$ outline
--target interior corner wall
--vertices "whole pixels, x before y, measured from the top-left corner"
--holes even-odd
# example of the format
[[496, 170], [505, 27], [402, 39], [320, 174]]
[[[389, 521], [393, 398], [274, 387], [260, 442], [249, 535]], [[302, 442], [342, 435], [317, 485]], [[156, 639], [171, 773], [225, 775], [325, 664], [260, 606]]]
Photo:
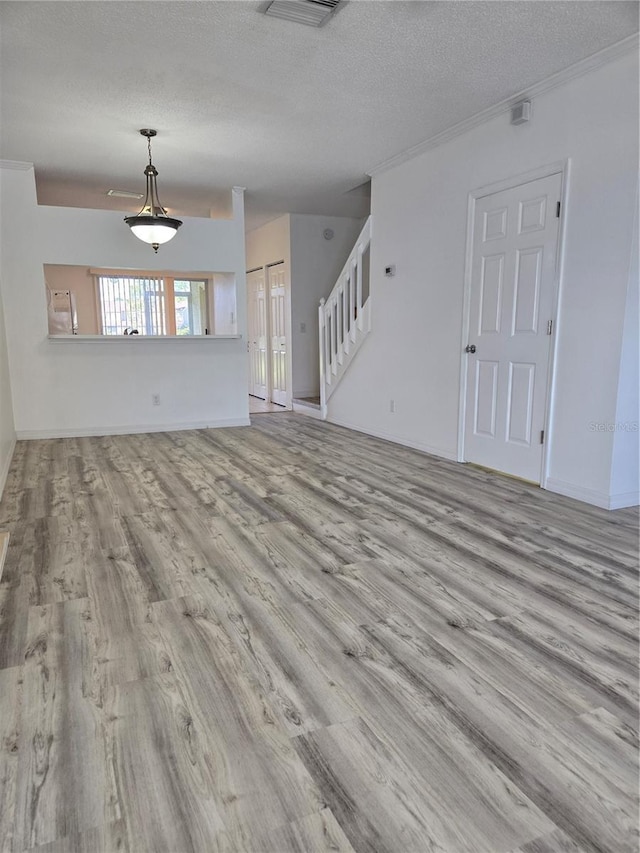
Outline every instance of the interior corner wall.
[[3, 304], [0, 292], [0, 500], [2, 495], [12, 457], [16, 439], [14, 425], [13, 408], [7, 348]]
[[251, 231], [246, 234], [246, 258], [247, 270], [252, 270], [283, 261], [286, 265], [289, 272], [291, 263], [290, 250], [290, 216], [286, 214], [271, 221], [257, 229]]
[[[122, 221], [122, 214], [110, 211], [37, 206], [34, 169], [0, 168], [2, 225], [1, 279], [16, 434], [18, 438], [148, 431], [228, 425], [248, 424], [244, 223], [241, 193], [233, 192], [234, 216], [233, 220], [187, 219], [173, 242], [163, 245], [157, 255], [131, 234]], [[238, 298], [238, 331], [242, 338], [229, 340], [117, 340], [84, 342], [76, 339], [49, 341], [43, 267], [45, 263], [118, 268], [228, 271], [235, 274]], [[160, 394], [161, 406], [152, 406], [152, 394]]]
[[[329, 295], [354, 245], [362, 227], [363, 221], [355, 218], [296, 214], [291, 214], [290, 221], [291, 246], [293, 394], [295, 398], [319, 396], [319, 349], [318, 310], [320, 299]], [[333, 231], [333, 237], [328, 240], [323, 236], [326, 229]]]
[[[457, 454], [467, 207], [469, 192], [552, 163], [570, 160], [571, 172], [567, 203], [555, 373], [555, 405], [552, 422], [547, 488], [602, 506], [609, 506], [614, 433], [593, 431], [589, 424], [615, 421], [638, 163], [638, 56], [632, 52], [535, 98], [531, 122], [520, 126], [511, 126], [507, 112], [372, 179], [372, 331], [329, 402], [329, 419], [455, 460]], [[396, 264], [396, 277], [386, 280], [382, 271], [388, 264]]]
[[631, 254], [624, 326], [623, 333], [616, 416], [612, 425], [614, 442], [610, 496], [610, 508], [633, 506], [640, 503], [640, 357], [639, 323], [640, 313], [640, 278], [638, 236], [638, 209], [636, 205], [633, 246]]
[[60, 290], [70, 290], [75, 297], [77, 308], [78, 334], [100, 334], [99, 312], [95, 280], [89, 272], [89, 268], [71, 265], [46, 265], [45, 272], [45, 283], [49, 291]]

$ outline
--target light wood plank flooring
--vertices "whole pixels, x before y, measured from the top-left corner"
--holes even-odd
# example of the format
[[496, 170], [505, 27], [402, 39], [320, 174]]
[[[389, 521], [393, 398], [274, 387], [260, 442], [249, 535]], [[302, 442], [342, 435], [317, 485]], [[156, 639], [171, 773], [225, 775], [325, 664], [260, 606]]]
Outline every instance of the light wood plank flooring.
[[301, 416], [261, 414], [249, 428], [18, 443], [0, 512], [0, 526], [11, 533], [0, 593], [0, 851], [65, 852], [338, 853], [556, 853], [560, 851], [638, 851], [638, 514], [630, 510], [607, 513], [500, 476], [457, 465]]
[[270, 413], [275, 413], [277, 412], [282, 413], [287, 411], [286, 407], [263, 400], [251, 395], [249, 397], [249, 414]]

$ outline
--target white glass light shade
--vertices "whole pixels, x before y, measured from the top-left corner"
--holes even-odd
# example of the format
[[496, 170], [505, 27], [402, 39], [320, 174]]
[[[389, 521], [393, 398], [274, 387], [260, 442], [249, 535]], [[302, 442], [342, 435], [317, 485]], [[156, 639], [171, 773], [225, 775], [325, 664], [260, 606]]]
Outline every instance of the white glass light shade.
[[131, 231], [141, 240], [149, 244], [164, 244], [173, 238], [177, 232], [177, 227], [160, 222], [157, 222], [153, 224], [131, 224]]

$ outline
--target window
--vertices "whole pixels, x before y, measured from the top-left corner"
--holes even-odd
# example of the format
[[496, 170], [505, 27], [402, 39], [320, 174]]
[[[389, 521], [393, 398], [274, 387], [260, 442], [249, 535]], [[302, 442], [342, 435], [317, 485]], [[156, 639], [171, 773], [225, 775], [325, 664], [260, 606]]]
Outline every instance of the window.
[[152, 270], [44, 264], [43, 268], [50, 336], [77, 334], [84, 337], [90, 335], [116, 337], [134, 333], [141, 337], [178, 337], [191, 338], [215, 336], [237, 336], [237, 298], [235, 273], [194, 270]]
[[160, 278], [151, 278], [98, 276], [98, 284], [102, 334], [107, 335], [119, 335], [135, 333], [143, 335], [167, 335], [166, 312], [166, 293], [164, 280]]
[[207, 298], [206, 280], [179, 280], [175, 279], [173, 283], [176, 335], [201, 335], [206, 334]]
[[146, 335], [194, 335], [199, 336], [208, 334], [208, 279], [175, 279], [171, 276], [153, 277], [108, 275], [97, 275], [102, 334], [109, 335], [135, 334]]

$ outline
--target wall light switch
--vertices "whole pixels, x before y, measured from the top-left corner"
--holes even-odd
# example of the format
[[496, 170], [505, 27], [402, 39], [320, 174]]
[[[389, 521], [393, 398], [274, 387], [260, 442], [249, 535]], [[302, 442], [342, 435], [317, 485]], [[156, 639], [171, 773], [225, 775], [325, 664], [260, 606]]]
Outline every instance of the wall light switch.
[[302, 322], [300, 324], [300, 332], [302, 333], [306, 333], [306, 323]]

